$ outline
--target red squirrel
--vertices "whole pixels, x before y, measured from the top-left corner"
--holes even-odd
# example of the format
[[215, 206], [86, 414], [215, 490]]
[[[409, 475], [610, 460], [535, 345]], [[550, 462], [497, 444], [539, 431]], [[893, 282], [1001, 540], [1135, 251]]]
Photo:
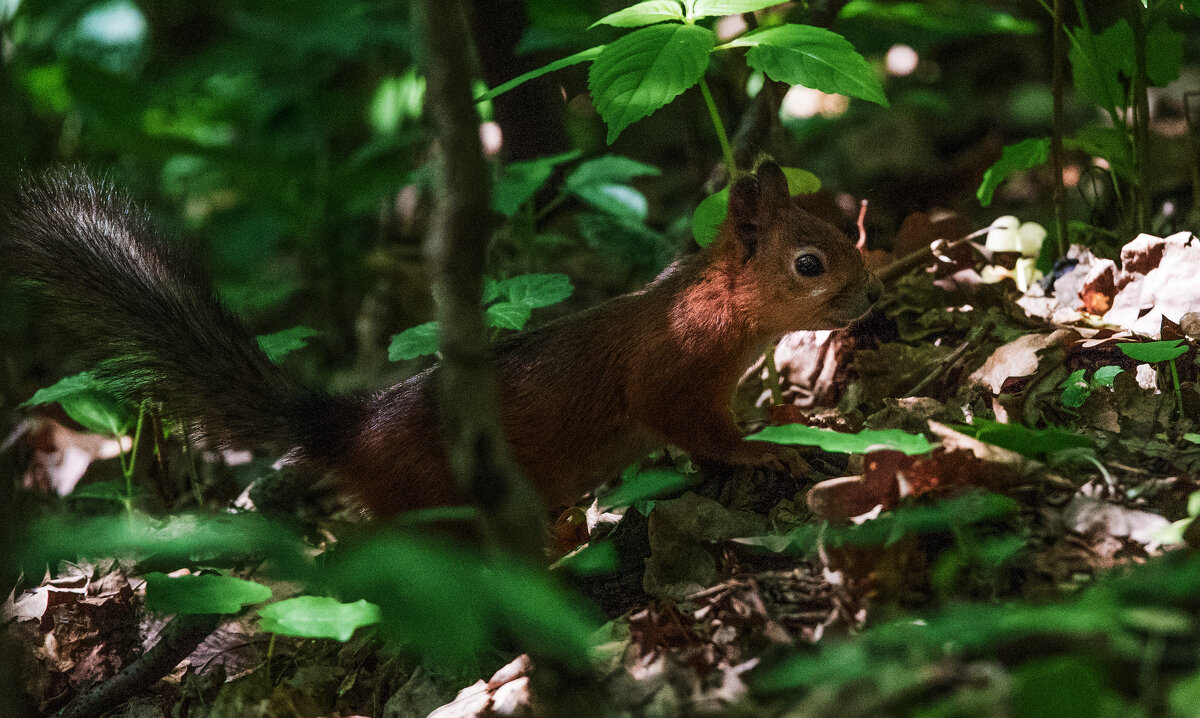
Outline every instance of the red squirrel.
[[[677, 261], [643, 289], [495, 343], [494, 352], [505, 430], [515, 459], [549, 506], [568, 505], [656, 447], [674, 444], [700, 459], [752, 464], [781, 451], [773, 445], [743, 440], [729, 405], [743, 369], [786, 331], [840, 328], [866, 312], [881, 293], [880, 281], [868, 272], [854, 244], [836, 228], [795, 206], [781, 168], [769, 159], [732, 184], [727, 217], [712, 245]], [[389, 389], [363, 396], [333, 396], [298, 386], [269, 361], [245, 326], [216, 298], [209, 278], [174, 246], [157, 239], [143, 213], [111, 189], [67, 171], [28, 184], [0, 222], [0, 248], [11, 271], [49, 301], [55, 317], [102, 359], [96, 373], [119, 393], [136, 402], [148, 398], [199, 431], [206, 441], [233, 448], [272, 447], [306, 469], [333, 474], [376, 515], [467, 501], [452, 480], [435, 405], [437, 366]]]

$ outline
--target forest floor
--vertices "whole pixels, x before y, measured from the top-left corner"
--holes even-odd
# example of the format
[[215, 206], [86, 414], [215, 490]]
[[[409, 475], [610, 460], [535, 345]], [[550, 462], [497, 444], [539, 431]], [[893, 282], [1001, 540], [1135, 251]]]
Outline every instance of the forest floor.
[[[828, 434], [777, 433], [776, 440], [796, 444], [804, 461], [786, 469], [697, 466], [671, 453], [650, 464], [687, 477], [687, 485], [661, 496], [608, 494], [561, 515], [551, 534], [560, 574], [608, 615], [590, 650], [590, 687], [559, 690], [562, 696], [592, 695], [592, 714], [837, 716], [1096, 715], [1195, 716], [1200, 708], [1200, 565], [1191, 551], [1200, 545], [1200, 426], [1196, 339], [1200, 334], [1200, 249], [1187, 235], [1137, 238], [1125, 246], [1119, 265], [1076, 246], [1046, 279], [1033, 283], [1021, 252], [989, 250], [982, 241], [944, 241], [967, 233], [959, 220], [919, 215], [904, 224], [898, 252], [935, 245], [909, 272], [891, 274], [886, 295], [871, 315], [846, 331], [790, 334], [775, 351], [783, 402], [772, 406], [761, 369], [748, 372], [738, 404], [748, 429], [798, 422], [854, 435], [850, 445], [834, 446]], [[113, 716], [461, 716], [553, 714], [559, 700], [547, 697], [570, 674], [515, 653], [491, 651], [473, 657], [471, 669], [434, 667], [386, 646], [369, 627], [344, 642], [264, 633], [256, 616], [243, 612], [226, 620], [171, 674], [141, 686]], [[166, 619], [143, 604], [145, 580], [127, 562], [117, 558], [70, 567], [10, 598], [5, 613], [10, 644], [22, 657], [22, 685], [35, 710], [52, 711], [127, 665], [162, 636]], [[322, 518], [311, 532], [331, 545], [347, 525]], [[233, 574], [252, 577], [260, 566], [242, 563]], [[281, 596], [297, 587], [265, 580]], [[79, 437], [77, 456], [97, 454]]]

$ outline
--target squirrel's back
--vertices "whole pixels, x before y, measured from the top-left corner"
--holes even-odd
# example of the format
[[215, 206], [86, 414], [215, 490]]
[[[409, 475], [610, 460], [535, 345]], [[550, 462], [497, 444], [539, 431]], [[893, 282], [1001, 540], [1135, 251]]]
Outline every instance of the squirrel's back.
[[[495, 350], [504, 428], [515, 458], [549, 505], [568, 504], [653, 448], [672, 442], [699, 458], [755, 462], [778, 447], [743, 441], [729, 405], [741, 370], [784, 331], [841, 327], [867, 310], [881, 290], [844, 234], [795, 206], [780, 168], [769, 160], [731, 186], [728, 216], [712, 246], [682, 261], [644, 289], [497, 343]], [[17, 276], [34, 285], [61, 322], [100, 358], [97, 375], [134, 402], [150, 399], [199, 429], [207, 439], [232, 447], [270, 445], [315, 468], [334, 473], [371, 508], [386, 516], [411, 508], [463, 502], [453, 482], [436, 404], [437, 367], [371, 397], [334, 397], [294, 384], [273, 365], [241, 322], [217, 300], [208, 277], [175, 246], [155, 238], [143, 214], [109, 188], [71, 171], [28, 183], [15, 204], [0, 214], [0, 253]]]

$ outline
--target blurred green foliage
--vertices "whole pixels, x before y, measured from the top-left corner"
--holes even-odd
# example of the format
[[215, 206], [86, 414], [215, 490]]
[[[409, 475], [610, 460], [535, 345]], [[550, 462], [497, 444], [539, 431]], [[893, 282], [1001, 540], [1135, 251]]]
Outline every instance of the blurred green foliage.
[[[287, 359], [310, 378], [328, 384], [334, 369], [355, 366], [354, 384], [384, 383], [391, 369], [362, 360], [373, 349], [385, 358], [390, 335], [416, 325], [416, 345], [430, 338], [418, 252], [431, 188], [420, 78], [405, 3], [392, 0], [212, 0], [0, 0], [0, 200], [14, 188], [20, 171], [76, 161], [108, 176], [200, 248], [222, 292], [278, 358], [321, 333], [312, 346]], [[1049, 220], [1048, 185], [1027, 158], [1011, 157], [1018, 181], [995, 188], [993, 208], [982, 212], [974, 191], [1005, 145], [1046, 133], [1050, 123], [1048, 18], [1036, 3], [1014, 0], [900, 2], [853, 0], [829, 18], [815, 17], [824, 3], [794, 3], [771, 11], [770, 23], [828, 20], [876, 72], [892, 107], [794, 94], [781, 112], [783, 130], [765, 142], [781, 163], [811, 169], [835, 204], [869, 196], [868, 229], [873, 246], [886, 246], [908, 212], [945, 206], [983, 223], [1020, 205], [1022, 217]], [[503, 130], [492, 161], [497, 180], [493, 207], [506, 218], [491, 247], [492, 300], [538, 308], [559, 300], [573, 308], [637, 286], [692, 242], [689, 222], [721, 153], [700, 96], [691, 90], [621, 132], [609, 149], [605, 125], [588, 97], [586, 65], [573, 64], [479, 108]], [[80, 555], [134, 557], [141, 572], [254, 566], [345, 601], [369, 600], [381, 609], [379, 631], [449, 662], [513, 641], [518, 647], [578, 660], [587, 654], [592, 617], [543, 573], [393, 534], [332, 550], [315, 562], [304, 539], [257, 514], [152, 518], [133, 513], [96, 519], [52, 517], [23, 533], [28, 577]], [[934, 663], [998, 652], [1047, 633], [1063, 654], [1017, 663], [1010, 690], [1017, 705], [1059, 706], [1049, 695], [1055, 686], [1080, 699], [1073, 709], [1094, 715], [1121, 703], [1109, 681], [1155, 638], [1171, 645], [1198, 592], [1194, 559], [1157, 561], [1064, 605], [968, 605], [925, 620], [901, 620], [864, 634], [861, 641], [795, 652], [756, 674], [759, 691], [839, 690], [860, 681], [897, 691], [921, 689]], [[620, 38], [624, 31], [589, 24], [629, 3], [612, 0], [527, 0], [523, 3], [474, 3], [481, 93], [551, 61]], [[805, 553], [822, 541], [844, 546], [890, 544], [899, 538], [1004, 523], [1018, 510], [1011, 499], [971, 495], [932, 506], [905, 507], [862, 526], [833, 530], [804, 525], [788, 538], [789, 549]], [[42, 341], [43, 327], [0, 285], [0, 408], [7, 410], [56, 378], [82, 370]], [[1120, 139], [1096, 125], [1095, 88], [1077, 77], [1080, 95], [1067, 96], [1071, 162], [1084, 178], [1068, 197], [1070, 216], [1103, 225], [1113, 214], [1105, 194], [1089, 190], [1094, 157], [1106, 157], [1119, 171], [1130, 163]], [[764, 81], [736, 50], [711, 56], [706, 75], [722, 118], [731, 132]], [[137, 411], [113, 405], [85, 378], [66, 381], [34, 402], [59, 401], [82, 423], [108, 433], [129, 432]], [[1151, 190], [1168, 197], [1191, 180], [1181, 137], [1164, 135]], [[1000, 565], [1024, 546], [1024, 537], [1005, 535], [945, 561], [946, 585], [964, 565]], [[1025, 436], [991, 425], [978, 438], [1047, 455], [1083, 442], [1058, 430]], [[648, 507], [653, 496], [691, 484], [685, 473], [648, 471], [609, 502]], [[1118, 4], [1087, 0], [1096, 43], [1121, 33]], [[1181, 16], [1168, 22], [1185, 70], [1195, 67], [1196, 19]], [[286, 633], [313, 617], [302, 603], [267, 612], [265, 628]], [[1184, 715], [1200, 693], [1200, 678], [1183, 679], [1166, 696], [1174, 715]], [[344, 635], [374, 618], [367, 609], [303, 635]], [[607, 547], [574, 558], [578, 572], [609, 570], [614, 563]], [[93, 497], [132, 504], [134, 491], [96, 483]], [[524, 276], [563, 277], [541, 288], [522, 285]], [[971, 715], [942, 705], [922, 715]], [[506, 318], [512, 327], [529, 317], [522, 311]]]

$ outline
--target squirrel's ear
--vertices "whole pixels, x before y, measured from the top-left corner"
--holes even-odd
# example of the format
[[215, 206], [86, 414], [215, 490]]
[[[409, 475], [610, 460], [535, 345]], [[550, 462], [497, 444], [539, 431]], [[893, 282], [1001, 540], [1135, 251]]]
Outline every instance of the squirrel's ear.
[[753, 174], [739, 176], [730, 189], [729, 212], [737, 222], [754, 221], [763, 215], [769, 214], [773, 208], [787, 205], [791, 200], [786, 177], [778, 164], [771, 160], [763, 160], [756, 168]]
[[781, 168], [775, 161], [768, 159], [759, 163], [755, 170], [755, 175], [759, 181], [763, 201], [785, 205], [790, 202], [791, 198], [787, 180]]
[[737, 178], [731, 188], [728, 203], [728, 214], [732, 224], [737, 225], [745, 223], [753, 223], [759, 223], [761, 187], [756, 175], [744, 175]]
[[765, 160], [759, 164], [754, 173], [737, 178], [730, 189], [728, 220], [734, 235], [744, 248], [743, 257], [747, 260], [754, 255], [764, 226], [775, 209], [791, 201], [785, 175], [775, 161]]

